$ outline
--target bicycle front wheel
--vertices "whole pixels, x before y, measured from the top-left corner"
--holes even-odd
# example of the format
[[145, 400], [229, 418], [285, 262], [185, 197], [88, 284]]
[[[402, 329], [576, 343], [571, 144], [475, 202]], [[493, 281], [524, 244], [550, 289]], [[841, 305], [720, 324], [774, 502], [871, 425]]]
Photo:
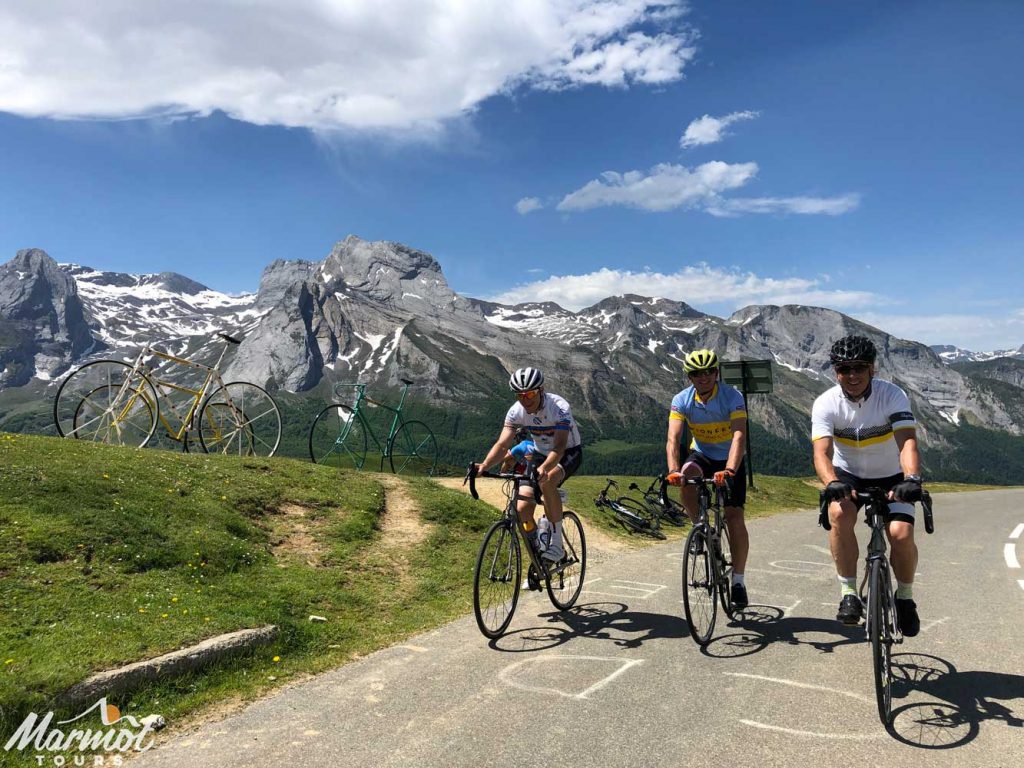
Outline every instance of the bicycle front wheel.
[[563, 560], [550, 568], [547, 583], [548, 594], [553, 605], [560, 610], [567, 610], [575, 604], [582, 589], [586, 570], [586, 541], [581, 521], [573, 511], [565, 511], [562, 522], [562, 533], [564, 553]]
[[707, 645], [712, 635], [717, 616], [716, 583], [714, 568], [705, 526], [697, 524], [689, 533], [686, 540], [683, 557], [682, 581], [685, 615], [691, 636], [702, 647]]
[[198, 431], [200, 444], [205, 452], [247, 456], [269, 457], [275, 453], [280, 441], [282, 429], [281, 415], [276, 402], [262, 387], [246, 382], [231, 382], [214, 391], [206, 400], [198, 415]]
[[493, 524], [486, 535], [477, 558], [474, 580], [474, 612], [478, 626], [483, 634], [490, 639], [495, 639], [504, 633], [512, 619], [517, 603], [521, 586], [521, 550], [513, 523], [504, 518]]
[[54, 403], [54, 421], [59, 435], [109, 444], [142, 447], [149, 442], [157, 426], [159, 407], [156, 389], [146, 376], [136, 371], [132, 365], [116, 360], [99, 360], [82, 366], [65, 379], [58, 390]]
[[658, 519], [646, 505], [627, 497], [623, 497], [616, 500], [615, 514], [617, 518], [624, 527], [631, 531], [658, 539], [663, 539], [667, 537], [661, 532]]
[[719, 569], [718, 590], [722, 606], [727, 616], [732, 617], [734, 613], [731, 601], [731, 588], [733, 568], [732, 564], [731, 541], [727, 524], [723, 519], [721, 527], [718, 533], [719, 553], [718, 563]]
[[391, 468], [395, 474], [410, 474], [432, 476], [437, 464], [437, 442], [431, 430], [423, 422], [413, 420], [402, 423], [388, 445], [388, 451]]
[[880, 560], [873, 560], [870, 565], [868, 585], [868, 634], [872, 651], [874, 677], [878, 712], [882, 724], [887, 727], [891, 724], [892, 688], [891, 651], [893, 639], [890, 628], [892, 624], [892, 604], [888, 581], [887, 565]]
[[367, 430], [362, 418], [347, 405], [333, 404], [323, 409], [315, 418], [309, 433], [309, 448], [311, 460], [315, 463], [342, 469], [362, 469], [365, 463], [368, 445]]

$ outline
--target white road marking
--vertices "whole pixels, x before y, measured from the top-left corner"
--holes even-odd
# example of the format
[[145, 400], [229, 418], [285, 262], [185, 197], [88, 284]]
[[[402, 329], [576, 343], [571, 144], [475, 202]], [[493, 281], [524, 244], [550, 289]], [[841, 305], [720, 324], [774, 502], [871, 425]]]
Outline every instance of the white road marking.
[[756, 721], [741, 719], [739, 722], [745, 725], [762, 729], [774, 731], [797, 736], [807, 736], [832, 739], [853, 740], [864, 740], [880, 738], [885, 734], [857, 734], [825, 733], [792, 729], [760, 723]]
[[1010, 536], [1011, 539], [1015, 540], [1019, 539], [1022, 533], [1024, 533], [1024, 523], [1020, 523], [1013, 531]]
[[875, 700], [859, 694], [847, 691], [795, 681], [752, 674], [742, 673], [725, 672], [726, 675], [776, 683], [797, 688], [817, 690], [843, 695], [870, 704], [874, 704]]
[[825, 555], [832, 556], [830, 549], [821, 546], [809, 544], [805, 544], [804, 546]]
[[626, 660], [622, 667], [576, 696], [579, 699], [585, 699], [592, 693], [603, 688], [613, 680], [623, 673], [632, 666], [643, 663], [643, 660]]
[[926, 623], [921, 626], [921, 631], [927, 631], [937, 625], [942, 624], [952, 618], [947, 616], [940, 619], [936, 619]]
[[770, 562], [771, 567], [784, 571], [793, 571], [806, 573], [819, 570], [823, 568], [833, 568], [833, 562], [824, 563], [799, 560], [779, 560]]
[[781, 576], [810, 579], [821, 579], [821, 572], [813, 573], [803, 571], [790, 571], [778, 569], [769, 569], [753, 568], [747, 565], [746, 573], [762, 573]]
[[1014, 569], [1020, 569], [1020, 564], [1016, 556], [1016, 545], [1013, 543], [1007, 543], [1004, 547], [1004, 558], [1009, 568]]
[[1024, 588], [1024, 580], [1018, 580], [1018, 584], [1020, 585], [1023, 590]]
[[[567, 698], [581, 700], [586, 699], [593, 693], [603, 688], [630, 668], [636, 665], [643, 663], [643, 659], [632, 659], [626, 660], [615, 658], [591, 656], [542, 656], [513, 663], [500, 671], [498, 675], [499, 679], [507, 685], [521, 690], [553, 694]], [[547, 687], [524, 684], [511, 679], [511, 675], [522, 667], [544, 663], [566, 661], [609, 662], [619, 665], [614, 671], [579, 693], [574, 693], [551, 687]]]
[[621, 580], [606, 582], [603, 586], [605, 590], [619, 590], [617, 591], [610, 591], [588, 590], [588, 594], [592, 595], [596, 594], [617, 597], [630, 597], [645, 600], [668, 587], [664, 585], [636, 582]]

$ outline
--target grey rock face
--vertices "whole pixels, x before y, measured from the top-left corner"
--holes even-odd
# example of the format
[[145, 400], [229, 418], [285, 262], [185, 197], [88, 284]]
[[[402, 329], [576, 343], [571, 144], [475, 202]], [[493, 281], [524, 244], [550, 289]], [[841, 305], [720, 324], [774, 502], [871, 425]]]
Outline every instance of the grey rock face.
[[0, 266], [0, 387], [24, 385], [34, 375], [49, 379], [64, 372], [73, 360], [97, 346], [97, 340], [90, 331], [85, 312], [73, 279], [62, 271], [54, 260], [40, 249], [20, 250], [14, 259]]

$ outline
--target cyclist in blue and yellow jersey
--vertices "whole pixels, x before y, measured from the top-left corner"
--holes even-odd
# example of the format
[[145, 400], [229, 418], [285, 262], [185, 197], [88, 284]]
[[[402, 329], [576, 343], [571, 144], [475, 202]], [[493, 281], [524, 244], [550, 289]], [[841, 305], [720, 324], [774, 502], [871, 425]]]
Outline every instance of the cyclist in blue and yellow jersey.
[[[547, 518], [553, 527], [549, 541], [542, 542], [541, 559], [556, 563], [563, 559], [562, 528], [563, 509], [558, 487], [579, 468], [582, 457], [580, 434], [569, 405], [562, 397], [545, 391], [543, 374], [539, 369], [527, 367], [516, 370], [509, 379], [509, 386], [518, 400], [508, 409], [501, 434], [483, 461], [476, 465], [478, 471], [483, 471], [506, 457], [516, 438], [518, 429], [526, 428], [531, 436], [534, 446], [531, 450]], [[520, 517], [528, 531], [533, 527], [533, 515], [536, 503], [533, 498], [533, 489], [524, 484], [519, 489], [520, 498], [517, 507]]]
[[[669, 418], [666, 450], [670, 484], [681, 485], [684, 478], [712, 476], [716, 485], [727, 487], [724, 511], [732, 549], [733, 571], [731, 590], [731, 603], [738, 611], [747, 607], [748, 600], [744, 576], [749, 544], [744, 515], [746, 484], [744, 469], [744, 454], [747, 417], [743, 395], [734, 388], [719, 381], [719, 360], [714, 350], [702, 349], [687, 353], [683, 364], [691, 385], [673, 397]], [[690, 519], [695, 522], [698, 514], [698, 489], [691, 485], [683, 485], [681, 495], [683, 504]], [[685, 462], [681, 460], [681, 440], [685, 424], [689, 426], [693, 439]]]
[[894, 383], [874, 378], [877, 349], [867, 337], [852, 335], [836, 340], [829, 353], [838, 383], [815, 399], [812, 409], [812, 439], [814, 464], [829, 503], [830, 545], [841, 589], [841, 600], [836, 619], [847, 625], [857, 625], [863, 616], [863, 607], [856, 588], [858, 545], [855, 532], [857, 513], [864, 503], [855, 493], [872, 486], [888, 490], [890, 502], [885, 524], [892, 549], [891, 564], [897, 580], [895, 599], [897, 621], [904, 636], [918, 635], [921, 623], [913, 597], [913, 583], [919, 555], [914, 538], [915, 506], [923, 494], [915, 421], [907, 394]]

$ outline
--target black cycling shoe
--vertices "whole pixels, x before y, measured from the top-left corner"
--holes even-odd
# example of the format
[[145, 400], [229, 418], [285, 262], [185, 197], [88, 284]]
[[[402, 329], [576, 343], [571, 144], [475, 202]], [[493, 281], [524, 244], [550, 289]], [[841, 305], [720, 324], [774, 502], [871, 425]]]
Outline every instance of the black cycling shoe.
[[529, 590], [534, 591], [542, 591], [542, 586], [539, 575], [538, 575], [536, 570], [532, 563], [531, 563], [528, 569], [527, 578], [527, 585]]
[[863, 606], [859, 597], [854, 594], [849, 594], [842, 597], [836, 619], [845, 625], [850, 626], [857, 626], [860, 622], [863, 616]]
[[748, 596], [744, 585], [740, 584], [733, 584], [731, 587], [731, 603], [734, 610], [744, 610], [748, 605]]
[[916, 603], [911, 599], [905, 599], [895, 598], [895, 604], [897, 625], [900, 629], [903, 635], [907, 637], [914, 637], [920, 632], [920, 620], [917, 612]]

